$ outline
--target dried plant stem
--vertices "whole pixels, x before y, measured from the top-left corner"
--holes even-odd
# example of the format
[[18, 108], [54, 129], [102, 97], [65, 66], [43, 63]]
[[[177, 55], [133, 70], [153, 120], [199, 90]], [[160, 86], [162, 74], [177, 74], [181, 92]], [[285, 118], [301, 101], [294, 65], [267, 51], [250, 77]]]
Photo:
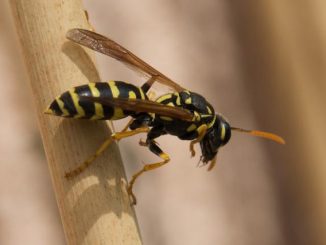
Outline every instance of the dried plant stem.
[[49, 1], [39, 0], [28, 1], [20, 0], [11, 0], [11, 5], [29, 73], [41, 133], [57, 200], [68, 244], [141, 244], [140, 236], [134, 211], [130, 206], [129, 199], [121, 180], [125, 175], [118, 148], [115, 144], [89, 168], [79, 176], [70, 180], [64, 178], [65, 172], [71, 169], [91, 155], [100, 144], [111, 134], [105, 122], [95, 122], [63, 119], [43, 114], [44, 108], [59, 94], [73, 86], [99, 80], [98, 74], [94, 65], [92, 57], [88, 51], [66, 40], [65, 33], [72, 28], [89, 28], [80, 0], [53, 0]]

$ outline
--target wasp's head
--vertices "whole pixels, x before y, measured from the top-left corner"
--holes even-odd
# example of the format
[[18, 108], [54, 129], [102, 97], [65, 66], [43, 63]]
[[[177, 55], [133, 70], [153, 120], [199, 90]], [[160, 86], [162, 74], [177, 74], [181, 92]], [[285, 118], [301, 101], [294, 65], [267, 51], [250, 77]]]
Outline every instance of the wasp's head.
[[217, 114], [216, 119], [213, 125], [206, 134], [200, 144], [202, 152], [202, 159], [203, 163], [207, 163], [215, 157], [218, 151], [218, 148], [225, 145], [230, 140], [231, 134], [231, 128], [229, 124], [222, 116]]
[[203, 163], [207, 163], [212, 160], [209, 170], [214, 166], [215, 162], [215, 157], [218, 151], [218, 148], [225, 145], [230, 140], [231, 136], [231, 130], [249, 134], [249, 135], [256, 136], [271, 140], [276, 142], [280, 144], [286, 144], [283, 138], [275, 134], [263, 131], [253, 130], [249, 130], [240, 128], [232, 127], [230, 125], [223, 116], [217, 114], [213, 125], [208, 131], [200, 143], [202, 152], [202, 155], [201, 159]]

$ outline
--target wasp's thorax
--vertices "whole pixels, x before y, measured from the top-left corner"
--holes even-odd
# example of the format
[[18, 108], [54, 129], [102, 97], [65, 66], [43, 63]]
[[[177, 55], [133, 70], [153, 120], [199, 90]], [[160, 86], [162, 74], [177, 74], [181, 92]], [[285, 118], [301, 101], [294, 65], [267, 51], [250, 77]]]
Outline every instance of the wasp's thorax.
[[229, 124], [222, 116], [217, 114], [216, 119], [214, 124], [206, 134], [200, 144], [202, 152], [202, 162], [207, 163], [215, 157], [218, 151], [218, 148], [226, 144], [229, 140], [231, 136], [231, 128]]

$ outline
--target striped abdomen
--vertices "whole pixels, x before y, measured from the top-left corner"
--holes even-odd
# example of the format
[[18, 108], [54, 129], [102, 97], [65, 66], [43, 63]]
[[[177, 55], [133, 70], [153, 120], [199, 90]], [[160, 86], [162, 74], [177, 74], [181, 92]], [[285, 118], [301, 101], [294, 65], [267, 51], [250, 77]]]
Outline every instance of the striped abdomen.
[[91, 83], [75, 87], [59, 96], [53, 101], [45, 113], [53, 114], [58, 116], [67, 117], [96, 120], [118, 120], [130, 115], [132, 112], [123, 111], [121, 108], [107, 106], [96, 102], [92, 102], [79, 99], [79, 96], [89, 96], [107, 98], [129, 98], [146, 99], [146, 96], [140, 88], [130, 84], [120, 81], [112, 81], [108, 82]]

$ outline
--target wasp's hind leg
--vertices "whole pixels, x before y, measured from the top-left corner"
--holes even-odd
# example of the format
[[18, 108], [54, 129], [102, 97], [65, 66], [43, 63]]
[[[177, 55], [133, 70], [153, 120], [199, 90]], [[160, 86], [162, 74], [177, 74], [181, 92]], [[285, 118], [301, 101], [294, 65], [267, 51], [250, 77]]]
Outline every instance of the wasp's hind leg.
[[[115, 139], [117, 141], [123, 138], [125, 138], [141, 133], [146, 133], [150, 130], [149, 129], [148, 127], [144, 127], [135, 129], [136, 130], [127, 131], [126, 132], [127, 128], [126, 126], [123, 131], [112, 134], [110, 138], [105, 141], [97, 150], [97, 151], [84, 162], [80, 165], [74, 169], [66, 173], [65, 176], [67, 178], [71, 178], [81, 173], [82, 172], [94, 162], [96, 158], [102, 154]], [[131, 120], [128, 124], [128, 127], [132, 122]]]
[[145, 92], [143, 93], [147, 93], [156, 80], [157, 76], [153, 76], [141, 86], [141, 89]]
[[164, 134], [167, 134], [160, 128], [156, 128], [154, 127], [149, 131], [146, 142], [144, 142], [140, 141], [140, 145], [145, 146], [147, 146], [150, 150], [152, 152], [156, 155], [160, 157], [163, 161], [158, 162], [144, 165], [144, 167], [139, 171], [133, 175], [128, 185], [128, 189], [127, 190], [132, 200], [132, 204], [136, 204], [137, 201], [135, 196], [133, 192], [133, 186], [137, 178], [143, 173], [160, 167], [166, 164], [170, 161], [170, 159], [169, 155], [163, 152], [158, 146], [154, 139]]

